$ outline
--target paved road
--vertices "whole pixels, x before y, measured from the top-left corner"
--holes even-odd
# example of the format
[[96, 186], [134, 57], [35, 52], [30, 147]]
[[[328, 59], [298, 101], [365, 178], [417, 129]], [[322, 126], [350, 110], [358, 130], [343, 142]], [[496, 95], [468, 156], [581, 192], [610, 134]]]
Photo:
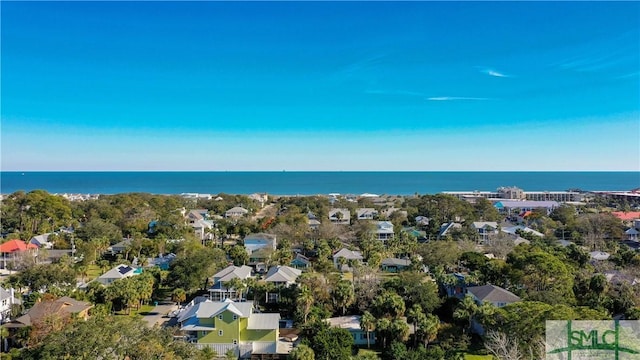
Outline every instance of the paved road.
[[152, 328], [155, 324], [162, 326], [165, 322], [169, 322], [170, 318], [164, 316], [170, 312], [179, 308], [173, 303], [164, 303], [158, 305], [151, 310], [148, 314], [143, 317], [143, 320], [147, 321], [148, 325]]

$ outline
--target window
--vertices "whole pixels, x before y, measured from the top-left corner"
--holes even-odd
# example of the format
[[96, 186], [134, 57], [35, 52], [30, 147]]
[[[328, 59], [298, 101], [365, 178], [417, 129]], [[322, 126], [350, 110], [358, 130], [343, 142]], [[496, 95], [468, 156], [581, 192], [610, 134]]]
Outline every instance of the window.
[[220, 335], [218, 336], [223, 336], [223, 330], [219, 330], [218, 334]]

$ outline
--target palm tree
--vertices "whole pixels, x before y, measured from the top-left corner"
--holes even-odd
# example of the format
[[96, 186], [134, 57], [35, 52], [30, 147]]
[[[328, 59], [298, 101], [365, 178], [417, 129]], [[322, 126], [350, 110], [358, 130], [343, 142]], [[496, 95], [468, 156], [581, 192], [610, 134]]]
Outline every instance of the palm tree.
[[370, 347], [370, 332], [374, 331], [376, 328], [376, 318], [370, 313], [371, 312], [365, 311], [360, 320], [360, 326], [363, 331], [366, 331], [367, 335], [367, 343], [369, 349]]
[[418, 304], [414, 304], [407, 314], [407, 319], [408, 323], [413, 324], [414, 330], [414, 348], [417, 344], [418, 332], [417, 328], [419, 324], [425, 321], [426, 317], [420, 305]]
[[468, 330], [471, 331], [473, 317], [475, 316], [478, 311], [478, 306], [472, 296], [468, 295], [458, 304], [456, 309], [453, 314], [455, 319], [462, 320], [466, 320], [468, 324]]
[[440, 324], [440, 320], [436, 315], [428, 314], [424, 319], [424, 321], [419, 324], [419, 328], [424, 340], [424, 344], [425, 348], [428, 346], [429, 342], [433, 341], [437, 336]]
[[346, 308], [352, 304], [355, 300], [355, 295], [353, 286], [351, 282], [347, 280], [340, 280], [337, 284], [332, 293], [334, 301], [336, 307], [341, 307], [343, 316], [346, 312]]
[[299, 289], [300, 290], [296, 300], [298, 307], [302, 310], [303, 314], [304, 324], [306, 324], [308, 315], [315, 300], [312, 292], [306, 285], [302, 285]]
[[173, 290], [171, 297], [172, 301], [176, 302], [177, 305], [180, 305], [180, 303], [186, 300], [186, 291], [181, 288], [177, 288]]

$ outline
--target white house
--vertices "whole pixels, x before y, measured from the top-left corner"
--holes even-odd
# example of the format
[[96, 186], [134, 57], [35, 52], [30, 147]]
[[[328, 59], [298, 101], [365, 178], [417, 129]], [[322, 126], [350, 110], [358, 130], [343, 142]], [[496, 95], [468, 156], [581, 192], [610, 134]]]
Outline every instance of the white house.
[[18, 305], [22, 303], [21, 299], [20, 299], [15, 296], [15, 292], [13, 288], [6, 288], [0, 287], [0, 324], [6, 322], [10, 320], [10, 314], [12, 305]]
[[40, 247], [38, 248], [51, 249], [53, 248], [53, 243], [49, 242], [49, 236], [53, 234], [51, 233], [47, 233], [39, 235], [38, 235], [31, 238], [30, 243]]
[[473, 222], [472, 227], [478, 232], [479, 240], [485, 243], [489, 238], [489, 236], [494, 235], [498, 233], [498, 226], [497, 222]]
[[213, 285], [209, 288], [210, 298], [213, 301], [222, 301], [226, 299], [238, 300], [242, 294], [237, 289], [229, 288], [224, 284], [233, 279], [245, 280], [251, 276], [252, 268], [245, 265], [239, 267], [232, 265], [224, 269], [213, 275]]
[[242, 207], [238, 206], [230, 209], [225, 212], [225, 217], [228, 218], [239, 218], [245, 216], [250, 211]]
[[[275, 285], [276, 289], [283, 287], [288, 287], [294, 284], [299, 276], [301, 275], [302, 271], [288, 266], [275, 266], [270, 268], [265, 277], [264, 281], [271, 284]], [[273, 292], [268, 292], [266, 296], [266, 301], [269, 303], [277, 302], [279, 299], [279, 291]]]
[[350, 250], [346, 248], [343, 248], [337, 252], [333, 255], [333, 259], [334, 265], [336, 268], [340, 268], [340, 258], [344, 258], [347, 262], [351, 261], [362, 262], [363, 258], [363, 257], [360, 251], [356, 251]]
[[388, 240], [393, 239], [394, 235], [394, 227], [392, 223], [388, 221], [378, 221], [376, 224], [376, 238], [381, 241], [385, 242]]
[[142, 269], [136, 268], [125, 264], [121, 264], [108, 271], [96, 279], [96, 280], [104, 285], [108, 285], [112, 283], [117, 280], [132, 276], [139, 275], [142, 271]]
[[360, 208], [356, 210], [356, 216], [357, 220], [372, 220], [378, 217], [378, 211], [374, 208]]
[[344, 208], [334, 208], [336, 209], [331, 209], [328, 216], [330, 221], [335, 224], [347, 225], [350, 224], [350, 212], [348, 209]]
[[[344, 329], [348, 330], [352, 337], [355, 345], [368, 345], [367, 336], [367, 332], [362, 330], [360, 323], [361, 315], [353, 315], [351, 316], [334, 317], [326, 320], [331, 327]], [[370, 344], [375, 344], [375, 332], [371, 331], [368, 335]]]

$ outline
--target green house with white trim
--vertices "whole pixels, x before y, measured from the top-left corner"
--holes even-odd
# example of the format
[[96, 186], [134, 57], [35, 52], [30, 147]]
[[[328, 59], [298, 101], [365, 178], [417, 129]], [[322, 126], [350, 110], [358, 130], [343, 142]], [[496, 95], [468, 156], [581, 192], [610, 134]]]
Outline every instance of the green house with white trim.
[[196, 304], [184, 310], [179, 317], [180, 330], [184, 332], [189, 340], [199, 348], [210, 347], [219, 354], [225, 354], [230, 348], [241, 358], [248, 358], [253, 354], [277, 354], [283, 352], [278, 347], [280, 313], [254, 313], [253, 302], [235, 302], [228, 299], [221, 302], [204, 301]]

